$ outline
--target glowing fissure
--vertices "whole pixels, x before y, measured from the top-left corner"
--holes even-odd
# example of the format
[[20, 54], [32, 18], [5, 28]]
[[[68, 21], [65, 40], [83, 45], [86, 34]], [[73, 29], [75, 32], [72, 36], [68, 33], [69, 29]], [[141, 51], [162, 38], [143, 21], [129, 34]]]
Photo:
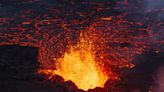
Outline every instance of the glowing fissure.
[[74, 46], [70, 46], [68, 51], [64, 53], [64, 56], [60, 58], [54, 60], [56, 66], [56, 70], [42, 70], [42, 72], [51, 74], [55, 74], [63, 77], [65, 81], [69, 81], [69, 80], [75, 83], [76, 86], [80, 89], [87, 91], [88, 89], [92, 89], [98, 87], [103, 87], [105, 83], [108, 79], [108, 77], [99, 66], [96, 62], [95, 59], [95, 51], [93, 51], [94, 47], [92, 39], [86, 36], [84, 37], [82, 33], [80, 35], [80, 39], [78, 43]]

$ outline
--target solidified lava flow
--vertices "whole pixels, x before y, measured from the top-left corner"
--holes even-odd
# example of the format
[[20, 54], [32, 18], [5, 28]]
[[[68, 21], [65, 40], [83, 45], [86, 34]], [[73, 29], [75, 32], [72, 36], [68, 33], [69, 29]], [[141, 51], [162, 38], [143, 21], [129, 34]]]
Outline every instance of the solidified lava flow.
[[[128, 2], [129, 0], [124, 0], [108, 1], [104, 0], [96, 1], [81, 1], [69, 0], [71, 1], [64, 0], [54, 1], [52, 5], [45, 0], [33, 0], [27, 1], [23, 0], [19, 2], [17, 0], [13, 0], [11, 7], [18, 6], [17, 8], [2, 11], [0, 14], [0, 45], [17, 45], [26, 46], [39, 47], [38, 63], [40, 61], [40, 68], [38, 69], [38, 73], [47, 75], [49, 79], [53, 79], [57, 75], [61, 76], [65, 81], [70, 81], [74, 82], [76, 86], [80, 89], [87, 91], [89, 89], [93, 89], [97, 87], [103, 87], [107, 80], [120, 80], [121, 70], [126, 68], [130, 69], [136, 66], [131, 62], [137, 54], [141, 54], [148, 49], [154, 49], [156, 53], [163, 52], [164, 50], [163, 46], [164, 42], [163, 34], [164, 26], [164, 20], [157, 19], [156, 14], [163, 14], [164, 9], [146, 10], [141, 12], [137, 11], [141, 4], [142, 0], [140, 0], [133, 2]], [[5, 4], [2, 3], [0, 9], [5, 8]], [[132, 7], [135, 2], [136, 6]]]

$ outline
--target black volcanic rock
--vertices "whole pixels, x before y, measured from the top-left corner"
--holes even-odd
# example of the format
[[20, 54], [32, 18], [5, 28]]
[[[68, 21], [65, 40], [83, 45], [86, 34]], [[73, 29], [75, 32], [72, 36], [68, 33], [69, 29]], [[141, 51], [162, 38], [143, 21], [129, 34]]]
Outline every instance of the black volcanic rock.
[[39, 64], [37, 60], [38, 50], [38, 48], [31, 47], [13, 46], [0, 46], [0, 92], [85, 92], [83, 91], [78, 89], [74, 83], [70, 81], [64, 82], [63, 78], [59, 76], [55, 76], [52, 80], [48, 80], [47, 81], [46, 76], [42, 75], [36, 73], [38, 68], [39, 68]]

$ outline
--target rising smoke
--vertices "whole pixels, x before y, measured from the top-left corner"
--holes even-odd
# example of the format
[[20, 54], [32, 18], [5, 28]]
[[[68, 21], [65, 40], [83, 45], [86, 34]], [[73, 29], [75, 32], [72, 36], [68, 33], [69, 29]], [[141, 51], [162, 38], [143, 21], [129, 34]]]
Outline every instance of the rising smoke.
[[[159, 20], [162, 24], [164, 21], [164, 12], [157, 12], [155, 11], [159, 11], [164, 9], [164, 1], [162, 0], [146, 0], [146, 1], [145, 5], [147, 10], [151, 10], [155, 12], [156, 14], [154, 18], [154, 20]], [[155, 72], [155, 76], [154, 80], [155, 82], [153, 86], [154, 92], [164, 92], [164, 65], [163, 65], [159, 66], [159, 67], [156, 73]], [[164, 28], [159, 28], [157, 31], [156, 29], [154, 33], [159, 32], [160, 30], [161, 36], [164, 34]], [[164, 39], [164, 37], [159, 37], [155, 36], [154, 38], [153, 36], [154, 39], [152, 40], [157, 41], [155, 40], [154, 40], [155, 39], [159, 39], [160, 40]], [[163, 50], [163, 45], [161, 44], [160, 48], [163, 52], [164, 48]], [[157, 24], [152, 24], [155, 25]]]
[[161, 65], [158, 70], [155, 77], [155, 82], [153, 87], [154, 91], [155, 92], [164, 92], [164, 65]]

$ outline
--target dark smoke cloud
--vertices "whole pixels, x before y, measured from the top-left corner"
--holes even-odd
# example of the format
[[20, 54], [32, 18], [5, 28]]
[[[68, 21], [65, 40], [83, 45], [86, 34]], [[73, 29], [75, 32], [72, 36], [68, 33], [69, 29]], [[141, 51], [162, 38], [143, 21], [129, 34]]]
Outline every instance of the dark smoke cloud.
[[145, 0], [147, 2], [145, 2], [147, 10], [148, 9], [152, 9], [150, 10], [156, 9], [160, 9], [164, 7], [164, 1], [162, 0]]
[[164, 92], [164, 65], [161, 65], [159, 68], [155, 77], [155, 83], [153, 87], [154, 88], [154, 92]]

